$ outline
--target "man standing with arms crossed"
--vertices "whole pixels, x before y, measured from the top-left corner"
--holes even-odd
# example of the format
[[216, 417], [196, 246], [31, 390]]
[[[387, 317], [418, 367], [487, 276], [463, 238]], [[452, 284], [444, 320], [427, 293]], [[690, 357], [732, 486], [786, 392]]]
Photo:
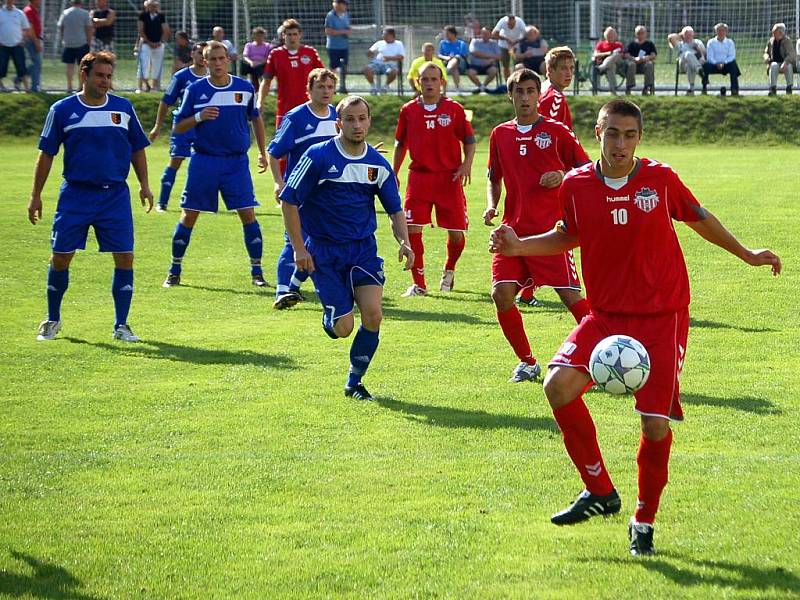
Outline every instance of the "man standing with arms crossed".
[[[558, 190], [565, 173], [574, 167], [587, 163], [589, 159], [572, 132], [562, 124], [540, 116], [537, 111], [540, 86], [539, 76], [527, 68], [514, 72], [508, 80], [508, 95], [513, 105], [516, 119], [496, 126], [490, 137], [487, 197], [487, 208], [483, 215], [485, 224], [490, 226], [497, 215], [503, 183], [507, 189], [502, 223], [521, 235], [531, 235], [549, 230], [559, 217]], [[496, 307], [498, 320], [504, 335], [520, 361], [512, 375], [510, 382], [535, 381], [541, 374], [541, 368], [533, 354], [515, 298], [518, 291], [530, 287], [551, 286], [578, 323], [589, 312], [588, 303], [580, 294], [580, 284], [572, 252], [565, 251], [553, 256], [532, 258], [495, 255], [492, 262], [492, 298]]]
[[767, 249], [751, 250], [743, 246], [710, 212], [704, 209], [670, 166], [634, 155], [642, 134], [641, 109], [626, 100], [613, 100], [600, 110], [595, 133], [601, 145], [601, 160], [568, 173], [558, 193], [563, 217], [550, 232], [521, 239], [506, 224], [492, 232], [490, 250], [500, 257], [556, 255], [581, 246], [582, 269], [592, 306], [590, 314], [573, 330], [551, 362], [544, 389], [568, 452], [586, 487], [573, 504], [550, 518], [555, 525], [574, 524], [598, 515], [615, 514], [621, 510], [621, 500], [607, 472], [599, 447], [594, 423], [582, 395], [593, 384], [588, 373], [589, 357], [598, 341], [614, 333], [632, 336], [647, 348], [652, 365], [648, 383], [635, 395], [635, 409], [641, 416], [641, 435], [638, 455], [638, 504], [629, 525], [631, 555], [654, 555], [653, 526], [662, 493], [668, 481], [668, 465], [672, 441], [670, 420], [682, 421], [679, 379], [684, 362], [689, 323], [689, 282], [683, 254], [672, 221], [683, 221], [703, 238], [753, 266], [770, 265], [775, 276], [781, 272], [780, 258]]
[[245, 246], [250, 257], [252, 284], [261, 287], [266, 286], [261, 266], [263, 243], [260, 227], [255, 214], [256, 200], [249, 168], [247, 153], [251, 143], [249, 126], [251, 122], [259, 150], [258, 166], [261, 173], [267, 169], [265, 130], [256, 105], [255, 91], [251, 83], [228, 73], [229, 58], [227, 50], [223, 44], [212, 40], [204, 49], [204, 56], [209, 75], [186, 88], [174, 130], [179, 135], [195, 129], [194, 153], [190, 160], [186, 184], [181, 201], [182, 213], [172, 238], [172, 263], [163, 287], [172, 287], [180, 284], [183, 258], [200, 212], [217, 212], [220, 193], [228, 211], [236, 211], [242, 223]]
[[[370, 110], [366, 100], [357, 96], [348, 96], [337, 104], [339, 136], [310, 147], [295, 168], [281, 194], [284, 221], [294, 249], [297, 267], [310, 273], [324, 309], [322, 328], [332, 338], [348, 337], [354, 329], [353, 305], [358, 305], [362, 322], [350, 348], [350, 371], [344, 391], [345, 396], [365, 401], [373, 398], [361, 382], [379, 345], [379, 331], [382, 318], [382, 289], [385, 281], [383, 259], [377, 255], [375, 195], [391, 218], [393, 235], [399, 244], [398, 258], [406, 261], [406, 270], [413, 262], [413, 253], [407, 242], [408, 233], [395, 177], [388, 162], [365, 141], [370, 125]], [[303, 238], [300, 221], [309, 237]]]
[[[194, 82], [206, 77], [208, 73], [203, 55], [203, 51], [207, 44], [206, 42], [194, 43], [191, 56], [193, 62], [192, 66], [181, 69], [175, 73], [159, 105], [154, 126], [149, 133], [149, 138], [151, 142], [155, 141], [159, 135], [169, 107], [174, 106], [183, 95], [187, 87]], [[166, 212], [177, 173], [184, 159], [191, 158], [192, 144], [195, 138], [195, 130], [190, 130], [183, 134], [179, 134], [172, 130], [170, 140], [170, 161], [161, 178], [161, 185], [157, 208], [157, 212]], [[173, 128], [177, 124], [177, 109], [173, 117]]]
[[447, 258], [440, 284], [440, 291], [447, 292], [453, 290], [455, 266], [465, 246], [465, 232], [468, 228], [466, 202], [463, 187], [469, 183], [476, 146], [474, 133], [463, 108], [459, 103], [442, 96], [442, 75], [439, 67], [431, 62], [421, 65], [418, 83], [421, 90], [421, 96], [405, 104], [400, 111], [395, 136], [396, 140], [393, 161], [394, 172], [397, 176], [408, 151], [411, 157], [404, 207], [408, 221], [410, 244], [414, 252], [412, 275], [413, 283], [402, 296], [423, 296], [427, 294], [424, 272], [424, 246], [422, 238], [423, 227], [432, 224], [431, 213], [435, 205], [437, 226], [448, 230]]
[[139, 341], [127, 323], [133, 292], [133, 256], [134, 240], [130, 196], [126, 180], [132, 163], [140, 187], [139, 196], [148, 213], [153, 207], [153, 196], [149, 189], [145, 151], [148, 141], [132, 106], [128, 100], [111, 94], [115, 57], [107, 52], [84, 55], [80, 65], [81, 93], [58, 101], [50, 109], [41, 135], [32, 191], [28, 207], [28, 218], [34, 225], [42, 216], [43, 208], [41, 194], [60, 146], [64, 146], [64, 177], [54, 218], [51, 238], [52, 256], [47, 278], [48, 318], [40, 324], [37, 340], [53, 340], [62, 327], [60, 309], [69, 281], [69, 267], [76, 250], [85, 248], [89, 226], [93, 227], [100, 252], [112, 252], [115, 265], [112, 288], [115, 311], [114, 339], [129, 342]]

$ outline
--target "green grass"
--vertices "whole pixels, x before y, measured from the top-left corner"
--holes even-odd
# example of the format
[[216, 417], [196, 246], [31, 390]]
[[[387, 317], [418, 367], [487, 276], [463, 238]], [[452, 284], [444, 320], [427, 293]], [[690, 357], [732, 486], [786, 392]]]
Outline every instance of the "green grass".
[[[800, 405], [798, 319], [796, 184], [781, 165], [798, 165], [800, 151], [792, 148], [644, 146], [642, 153], [673, 164], [698, 197], [747, 244], [770, 246], [782, 255], [786, 268], [780, 279], [746, 266], [678, 224], [693, 286], [692, 327], [682, 386], [687, 422], [676, 427], [672, 468], [657, 526], [658, 558], [636, 561], [627, 554], [625, 516], [559, 529], [549, 524], [549, 515], [570, 501], [582, 486], [563, 448], [540, 386], [505, 383], [516, 360], [497, 327], [489, 293], [488, 229], [481, 225], [486, 147], [482, 144], [468, 193], [473, 227], [452, 294], [401, 300], [410, 278], [396, 264], [387, 221], [380, 219], [379, 242], [388, 264], [382, 344], [365, 381], [378, 399], [362, 404], [342, 398], [349, 341], [331, 342], [320, 329], [320, 308], [313, 300], [285, 313], [271, 310], [271, 294], [251, 287], [238, 219], [230, 215], [202, 215], [184, 265], [185, 287], [162, 290], [176, 214], [137, 214], [136, 286], [131, 323], [144, 342], [126, 346], [111, 340], [110, 258], [91, 250], [76, 256], [63, 309], [64, 329], [55, 343], [35, 343], [36, 325], [45, 312], [44, 280], [59, 171], [56, 167], [45, 191], [45, 220], [33, 228], [25, 218], [36, 141], [5, 138], [0, 209], [2, 314], [0, 360], [0, 596], [31, 598], [208, 598], [346, 597], [553, 598], [679, 597], [784, 598], [800, 595], [800, 567], [797, 554], [798, 416]], [[629, 399], [588, 394], [608, 465], [629, 514], [635, 504], [638, 421]], [[574, 324], [551, 291], [541, 291], [544, 308], [525, 310], [526, 327], [540, 359], [549, 359]], [[256, 174], [267, 265], [272, 265], [282, 243], [282, 222], [269, 197], [270, 177]], [[429, 281], [435, 283], [443, 260], [444, 234], [430, 229], [426, 234]], [[154, 189], [167, 156], [164, 141], [148, 152]]]

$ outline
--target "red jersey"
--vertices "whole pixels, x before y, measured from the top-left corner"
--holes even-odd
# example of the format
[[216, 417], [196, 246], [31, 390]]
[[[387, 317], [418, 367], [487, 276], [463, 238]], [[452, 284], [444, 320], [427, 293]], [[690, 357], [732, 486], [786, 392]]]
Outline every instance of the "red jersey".
[[[618, 41], [614, 42], [609, 42], [605, 40], [600, 40], [595, 47], [595, 52], [603, 53], [610, 52], [617, 50], [621, 52], [624, 50], [622, 43]], [[596, 58], [595, 61], [599, 65], [605, 58]]]
[[25, 15], [28, 19], [30, 25], [37, 39], [43, 39], [42, 32], [41, 16], [38, 10], [29, 4], [22, 9]]
[[324, 66], [316, 50], [312, 46], [301, 45], [297, 51], [292, 53], [284, 46], [275, 49], [270, 52], [264, 71], [264, 77], [268, 79], [277, 78], [278, 87], [276, 116], [281, 116], [293, 108], [310, 100], [307, 91], [309, 73], [316, 68], [323, 68]]
[[563, 208], [565, 229], [578, 237], [581, 251], [582, 272], [587, 294], [593, 308], [603, 312], [634, 315], [676, 312], [687, 307], [690, 300], [688, 277], [684, 259], [672, 221], [696, 221], [703, 217], [704, 211], [694, 196], [669, 166], [650, 159], [641, 159], [623, 188], [617, 189], [608, 186], [594, 163], [568, 173], [560, 187], [559, 196]]
[[405, 104], [400, 110], [395, 136], [397, 143], [408, 148], [411, 159], [410, 170], [421, 172], [455, 172], [463, 162], [461, 143], [475, 143], [474, 132], [466, 117], [464, 109], [459, 103], [443, 96], [433, 110], [426, 110], [421, 97]]
[[565, 95], [550, 84], [544, 94], [539, 96], [538, 105], [538, 113], [543, 116], [565, 124], [571, 131], [573, 128], [571, 113]]
[[515, 120], [503, 123], [494, 128], [490, 137], [488, 176], [492, 182], [503, 181], [506, 191], [502, 222], [515, 230], [518, 235], [524, 236], [542, 233], [551, 229], [562, 216], [561, 206], [558, 199], [558, 188], [547, 188], [538, 183], [544, 173], [557, 170], [565, 172], [591, 161], [572, 132], [564, 124], [541, 117], [533, 126], [518, 126]]

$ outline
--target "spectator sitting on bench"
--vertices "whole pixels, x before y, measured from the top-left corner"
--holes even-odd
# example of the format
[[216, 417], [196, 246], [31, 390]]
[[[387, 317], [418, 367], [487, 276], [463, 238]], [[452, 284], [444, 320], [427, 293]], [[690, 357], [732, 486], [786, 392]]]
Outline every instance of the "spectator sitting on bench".
[[[472, 40], [469, 46], [470, 53], [467, 74], [469, 78], [478, 88], [478, 93], [485, 93], [491, 81], [493, 81], [497, 75], [499, 62], [501, 55], [501, 50], [498, 44], [492, 37], [492, 32], [489, 28], [485, 27], [480, 30], [480, 37]], [[479, 80], [478, 75], [485, 76], [483, 83]]]
[[769, 81], [769, 95], [774, 96], [777, 92], [777, 84], [779, 73], [784, 73], [786, 82], [786, 94], [792, 94], [793, 89], [794, 67], [797, 57], [790, 39], [786, 34], [786, 24], [777, 22], [772, 29], [772, 35], [767, 44], [764, 54], [764, 61], [767, 66]]
[[407, 77], [409, 84], [415, 93], [415, 97], [421, 94], [421, 89], [419, 86], [419, 70], [422, 65], [428, 62], [431, 62], [440, 68], [443, 85], [443, 93], [447, 89], [446, 66], [442, 60], [435, 56], [435, 45], [429, 42], [422, 44], [422, 55], [414, 59], [411, 63], [409, 68]]
[[612, 27], [608, 27], [604, 30], [603, 39], [599, 41], [595, 47], [592, 57], [594, 63], [594, 67], [598, 74], [605, 74], [608, 80], [610, 92], [616, 95], [617, 85], [616, 73], [623, 59], [623, 46], [618, 40], [618, 35], [616, 30]]
[[727, 37], [729, 29], [728, 25], [724, 23], [718, 23], [714, 28], [716, 36], [707, 42], [707, 61], [703, 66], [703, 94], [707, 94], [708, 77], [713, 74], [730, 75], [731, 95], [738, 95], [739, 91], [738, 78], [741, 74], [736, 59], [735, 44], [732, 39]]
[[654, 95], [654, 83], [655, 79], [654, 72], [657, 55], [656, 47], [652, 41], [648, 39], [648, 33], [646, 27], [639, 24], [635, 29], [635, 39], [628, 44], [625, 54], [626, 88], [626, 94], [630, 94], [632, 89], [636, 84], [636, 73], [644, 74], [644, 82], [642, 95]]
[[540, 30], [534, 26], [526, 26], [526, 37], [519, 43], [515, 52], [516, 69], [528, 68], [538, 74], [545, 75], [545, 56], [549, 48], [547, 42], [541, 37]]
[[[396, 32], [394, 28], [386, 27], [383, 32], [383, 39], [374, 43], [368, 50], [368, 56], [371, 60], [367, 66], [362, 70], [370, 86], [370, 94], [376, 94], [381, 91], [388, 92], [388, 86], [397, 78], [399, 68], [399, 62], [405, 58], [405, 51], [403, 43], [396, 39]], [[381, 75], [386, 74], [386, 86], [381, 90], [375, 85], [375, 75]]]
[[[672, 33], [667, 37], [670, 47], [677, 50], [679, 68], [687, 74], [689, 88], [686, 93], [689, 95], [694, 95], [695, 82], [697, 73], [701, 71], [706, 60], [706, 50], [702, 41], [695, 38], [695, 32], [691, 26], [687, 26], [682, 29], [680, 33]], [[677, 74], [676, 76], [676, 88], [677, 86]]]

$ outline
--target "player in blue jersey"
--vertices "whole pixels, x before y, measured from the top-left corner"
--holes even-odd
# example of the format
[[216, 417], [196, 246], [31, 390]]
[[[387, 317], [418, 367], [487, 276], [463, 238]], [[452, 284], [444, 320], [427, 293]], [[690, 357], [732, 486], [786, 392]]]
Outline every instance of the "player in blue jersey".
[[52, 253], [47, 279], [48, 318], [39, 325], [37, 340], [52, 340], [61, 328], [61, 303], [69, 283], [69, 267], [76, 250], [85, 249], [89, 226], [93, 227], [100, 252], [112, 252], [115, 265], [112, 283], [112, 293], [115, 309], [114, 338], [128, 342], [138, 342], [127, 322], [133, 291], [133, 260], [134, 238], [130, 194], [126, 181], [132, 163], [140, 185], [139, 196], [148, 213], [153, 208], [153, 196], [149, 188], [145, 150], [149, 143], [131, 103], [126, 99], [110, 94], [116, 57], [109, 52], [87, 53], [80, 62], [81, 92], [56, 102], [49, 110], [41, 135], [32, 191], [28, 207], [28, 218], [34, 225], [42, 217], [43, 207], [41, 194], [60, 146], [64, 147], [63, 172], [64, 177], [53, 222], [51, 241]]
[[370, 125], [370, 107], [362, 97], [348, 95], [336, 107], [339, 136], [310, 147], [293, 170], [280, 196], [286, 229], [293, 244], [296, 267], [310, 273], [323, 308], [323, 329], [331, 338], [348, 337], [354, 329], [353, 305], [358, 305], [362, 322], [350, 348], [350, 369], [344, 395], [358, 399], [372, 399], [361, 381], [377, 349], [382, 312], [383, 259], [378, 256], [375, 232], [377, 227], [374, 197], [377, 196], [391, 220], [393, 233], [399, 244], [399, 261], [406, 259], [405, 269], [409, 269], [414, 261], [413, 252], [408, 244], [408, 230], [400, 199], [397, 182], [390, 163], [365, 141]]
[[[155, 141], [159, 135], [166, 115], [170, 107], [175, 106], [184, 93], [185, 89], [192, 83], [207, 76], [207, 70], [203, 56], [203, 50], [208, 43], [200, 42], [194, 44], [191, 52], [192, 66], [181, 69], [175, 73], [159, 105], [155, 123], [148, 136], [151, 142]], [[156, 210], [161, 213], [166, 211], [172, 189], [175, 182], [177, 172], [183, 161], [191, 156], [192, 143], [195, 137], [194, 130], [181, 134], [172, 133], [170, 140], [170, 161], [163, 173], [161, 180], [161, 188]], [[177, 109], [173, 116], [173, 128], [176, 122]]]
[[256, 104], [255, 91], [251, 83], [228, 73], [229, 58], [227, 48], [220, 42], [212, 41], [204, 48], [204, 57], [210, 76], [190, 85], [185, 91], [174, 129], [176, 133], [181, 134], [194, 129], [196, 134], [185, 187], [181, 201], [182, 214], [172, 237], [172, 264], [163, 286], [170, 287], [180, 284], [183, 257], [189, 245], [191, 234], [200, 212], [218, 212], [218, 195], [221, 194], [227, 210], [237, 212], [243, 225], [245, 247], [250, 257], [252, 283], [260, 287], [266, 286], [261, 266], [263, 242], [260, 228], [254, 210], [259, 204], [256, 200], [249, 168], [247, 152], [250, 146], [249, 125], [251, 121], [259, 149], [258, 170], [265, 173], [267, 166], [265, 132]]
[[[318, 68], [311, 71], [308, 78], [308, 89], [310, 101], [296, 107], [284, 115], [280, 125], [268, 148], [270, 166], [275, 183], [275, 193], [277, 199], [285, 184], [284, 174], [281, 170], [281, 159], [286, 158], [286, 178], [304, 153], [313, 144], [330, 139], [336, 135], [336, 110], [330, 103], [336, 90], [337, 78], [333, 71], [323, 68]], [[301, 285], [308, 277], [308, 272], [295, 269], [293, 248], [287, 234], [285, 234], [285, 245], [278, 259], [277, 267], [276, 298], [273, 307], [277, 309], [289, 308], [304, 299], [299, 290]]]

